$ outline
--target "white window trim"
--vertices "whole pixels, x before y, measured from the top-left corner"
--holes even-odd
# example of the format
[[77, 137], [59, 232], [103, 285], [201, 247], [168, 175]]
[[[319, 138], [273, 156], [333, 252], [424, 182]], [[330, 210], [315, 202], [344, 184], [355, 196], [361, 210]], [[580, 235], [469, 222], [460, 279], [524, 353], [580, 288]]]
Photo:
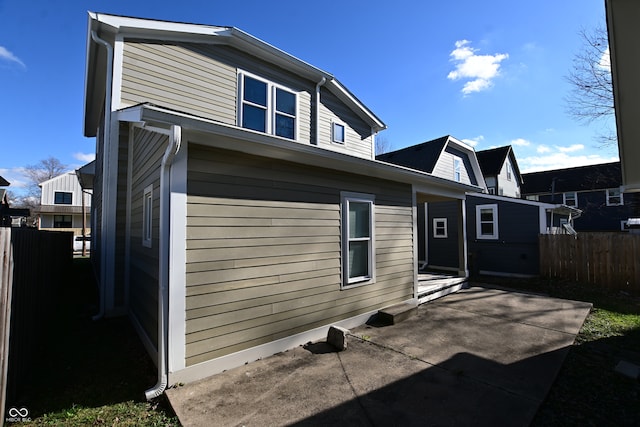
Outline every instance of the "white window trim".
[[[375, 247], [375, 196], [371, 194], [345, 192], [341, 192], [341, 224], [342, 234], [341, 238], [342, 250], [342, 278], [341, 289], [349, 289], [360, 286], [375, 283], [375, 271], [376, 261], [375, 256], [376, 252]], [[349, 278], [349, 202], [357, 202], [368, 203], [371, 205], [370, 216], [370, 223], [369, 254], [368, 258], [369, 262], [369, 275], [360, 277]]]
[[[237, 121], [236, 125], [244, 130], [268, 134], [280, 138], [291, 141], [298, 141], [299, 135], [300, 111], [299, 106], [300, 99], [299, 92], [285, 86], [278, 84], [259, 76], [242, 70], [238, 70], [237, 75]], [[242, 127], [243, 116], [244, 90], [244, 76], [246, 76], [262, 82], [267, 85], [267, 110], [266, 127], [265, 132], [258, 131]], [[294, 135], [293, 139], [276, 135], [275, 122], [276, 112], [276, 101], [275, 90], [280, 89], [289, 92], [295, 96], [295, 100]], [[281, 112], [280, 114], [289, 115]]]
[[[623, 193], [620, 189], [610, 188], [612, 189], [607, 189], [605, 190], [606, 194], [606, 205], [609, 206], [620, 206], [624, 205], [623, 194]], [[619, 203], [610, 203], [610, 196], [609, 191], [612, 190], [618, 190], [619, 192]]]
[[153, 247], [152, 246], [153, 234], [153, 186], [152, 184], [144, 189], [142, 201], [143, 207], [142, 236], [142, 246], [149, 248]]
[[[433, 237], [436, 238], [448, 238], [448, 229], [447, 218], [433, 218]], [[438, 234], [437, 231], [440, 228], [444, 228], [444, 233], [442, 234]], [[441, 223], [440, 227], [436, 224]]]
[[[494, 240], [499, 238], [498, 221], [498, 204], [487, 204], [483, 205], [476, 205], [476, 235], [477, 239], [489, 240], [493, 239]], [[491, 209], [493, 212], [493, 235], [483, 235], [481, 232], [481, 209]]]
[[[562, 194], [562, 204], [569, 206], [578, 207], [578, 193], [574, 191], [568, 191], [563, 193]], [[576, 202], [574, 203], [576, 204], [571, 205], [567, 203], [567, 194], [573, 194], [573, 196]]]
[[509, 182], [510, 180], [511, 182], [513, 173], [511, 164], [508, 160], [506, 163], [506, 177]]
[[[331, 138], [332, 142], [340, 145], [344, 145], [346, 142], [346, 127], [343, 123], [336, 121], [332, 121], [331, 124]], [[335, 129], [336, 126], [341, 126], [343, 129], [343, 136], [344, 140], [342, 141], [336, 140]]]
[[[462, 158], [461, 158], [457, 156], [453, 155], [453, 180], [457, 182], [462, 182], [462, 169], [464, 164], [463, 163]], [[456, 173], [460, 174], [458, 179], [456, 179]], [[456, 162], [458, 162], [458, 168], [456, 168]]]

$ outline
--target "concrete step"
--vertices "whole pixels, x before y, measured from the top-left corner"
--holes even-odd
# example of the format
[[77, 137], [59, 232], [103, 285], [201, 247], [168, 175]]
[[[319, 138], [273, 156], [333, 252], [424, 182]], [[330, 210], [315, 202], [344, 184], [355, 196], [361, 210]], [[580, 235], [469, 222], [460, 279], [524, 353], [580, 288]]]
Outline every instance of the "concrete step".
[[412, 316], [417, 312], [417, 305], [410, 303], [403, 303], [384, 308], [378, 311], [378, 321], [383, 324], [387, 325], [391, 325], [396, 324], [403, 321]]

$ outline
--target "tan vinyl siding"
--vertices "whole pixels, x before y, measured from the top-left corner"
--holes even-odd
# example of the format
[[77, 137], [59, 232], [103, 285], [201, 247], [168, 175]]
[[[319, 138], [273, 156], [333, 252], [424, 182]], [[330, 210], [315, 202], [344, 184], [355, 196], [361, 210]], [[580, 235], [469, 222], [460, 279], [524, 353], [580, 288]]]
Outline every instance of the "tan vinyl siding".
[[[413, 257], [411, 187], [398, 184], [295, 164], [206, 148], [190, 144], [188, 166], [186, 314], [186, 362], [188, 366], [331, 323], [411, 298], [413, 294]], [[377, 283], [341, 291], [340, 239], [340, 191], [351, 191], [376, 194]]]
[[[318, 145], [323, 148], [368, 159], [374, 159], [371, 131], [371, 128], [351, 110], [339, 101], [337, 97], [325, 89], [321, 93], [321, 104], [319, 128], [320, 133]], [[332, 142], [332, 123], [334, 121], [345, 126], [345, 143], [341, 144]]]
[[[454, 155], [448, 152], [443, 151], [435, 166], [432, 175], [451, 180], [454, 180]], [[465, 164], [464, 159], [458, 156], [462, 161], [460, 172], [461, 172], [461, 182], [465, 184], [471, 184], [471, 181], [469, 173], [466, 168]]]
[[[130, 294], [130, 307], [133, 313], [154, 345], [157, 345], [158, 283], [160, 198], [159, 189], [160, 166], [162, 157], [168, 142], [168, 136], [139, 129], [134, 129], [132, 189], [131, 200], [131, 221], [130, 244], [131, 251], [129, 280]], [[152, 245], [149, 249], [142, 245], [143, 203], [144, 190], [148, 185], [153, 185]]]

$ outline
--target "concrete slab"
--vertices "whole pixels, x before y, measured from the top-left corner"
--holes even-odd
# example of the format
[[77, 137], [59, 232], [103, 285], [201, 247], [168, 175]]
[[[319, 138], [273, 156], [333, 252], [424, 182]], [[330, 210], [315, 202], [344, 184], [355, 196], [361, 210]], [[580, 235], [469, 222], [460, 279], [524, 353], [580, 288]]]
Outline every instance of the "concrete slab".
[[590, 309], [589, 304], [491, 289], [472, 288], [419, 307], [416, 315], [396, 325], [384, 327], [363, 326], [352, 330], [348, 350], [339, 353], [326, 343], [315, 343], [288, 351], [203, 380], [167, 391], [167, 396], [184, 426], [239, 425], [251, 426], [278, 425], [528, 425], [548, 392], [570, 346]]

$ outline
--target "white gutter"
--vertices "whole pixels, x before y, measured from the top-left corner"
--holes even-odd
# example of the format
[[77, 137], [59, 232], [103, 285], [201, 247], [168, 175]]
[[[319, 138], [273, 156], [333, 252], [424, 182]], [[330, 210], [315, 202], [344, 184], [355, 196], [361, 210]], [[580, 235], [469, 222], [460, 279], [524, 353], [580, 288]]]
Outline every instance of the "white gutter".
[[[103, 173], [102, 182], [102, 196], [103, 200], [109, 197], [108, 186], [108, 181], [103, 174], [109, 171], [109, 157], [106, 152], [106, 144], [110, 143], [111, 131], [111, 108], [112, 86], [113, 48], [108, 42], [98, 37], [96, 31], [91, 31], [91, 37], [95, 42], [104, 46], [107, 51], [107, 66], [105, 96], [105, 117], [103, 133], [103, 144], [102, 169]], [[100, 255], [101, 261], [99, 291], [99, 312], [91, 319], [98, 320], [105, 315], [106, 272], [107, 252], [105, 239], [107, 222], [105, 206], [109, 206], [108, 203], [103, 203], [101, 223], [101, 234], [100, 238], [101, 246]]]
[[181, 146], [182, 128], [178, 125], [172, 125], [170, 131], [170, 140], [162, 159], [160, 175], [160, 224], [159, 239], [160, 243], [159, 266], [158, 309], [158, 341], [157, 345], [158, 357], [157, 361], [158, 377], [157, 384], [145, 392], [146, 399], [151, 400], [161, 395], [164, 391], [168, 383], [167, 364], [167, 326], [168, 304], [167, 298], [169, 283], [170, 253], [171, 246], [170, 237], [170, 219], [171, 207], [170, 203], [171, 191], [171, 165]]
[[321, 97], [320, 90], [321, 86], [325, 84], [327, 78], [322, 77], [320, 81], [316, 84], [315, 91], [316, 108], [315, 111], [315, 141], [312, 142], [313, 145], [319, 145], [320, 129], [319, 122], [320, 124], [320, 108], [321, 102], [320, 104]]

